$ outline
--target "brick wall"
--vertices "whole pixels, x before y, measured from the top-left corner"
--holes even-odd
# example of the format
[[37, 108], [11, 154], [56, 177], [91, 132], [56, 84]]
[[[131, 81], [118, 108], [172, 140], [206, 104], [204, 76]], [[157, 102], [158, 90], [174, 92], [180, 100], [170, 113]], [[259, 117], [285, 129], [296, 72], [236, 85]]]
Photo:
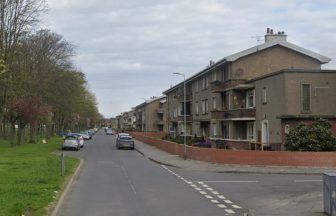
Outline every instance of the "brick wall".
[[[336, 167], [336, 152], [297, 152], [275, 151], [251, 151], [241, 150], [237, 151], [233, 150], [215, 149], [192, 147], [187, 146], [187, 157], [191, 159], [215, 163], [231, 164], [250, 165], [284, 166], [301, 166], [324, 167]], [[146, 136], [144, 134], [137, 132], [138, 133], [131, 133], [134, 138], [140, 141], [156, 147], [169, 153], [183, 157], [183, 146], [176, 143]]]

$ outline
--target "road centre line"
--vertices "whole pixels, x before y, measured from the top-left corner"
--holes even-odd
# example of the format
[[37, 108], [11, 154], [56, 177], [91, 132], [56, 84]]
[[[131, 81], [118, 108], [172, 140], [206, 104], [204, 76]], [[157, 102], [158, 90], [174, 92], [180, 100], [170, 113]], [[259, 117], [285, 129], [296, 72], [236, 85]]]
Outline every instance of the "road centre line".
[[299, 183], [310, 182], [321, 182], [324, 180], [294, 180], [295, 183]]

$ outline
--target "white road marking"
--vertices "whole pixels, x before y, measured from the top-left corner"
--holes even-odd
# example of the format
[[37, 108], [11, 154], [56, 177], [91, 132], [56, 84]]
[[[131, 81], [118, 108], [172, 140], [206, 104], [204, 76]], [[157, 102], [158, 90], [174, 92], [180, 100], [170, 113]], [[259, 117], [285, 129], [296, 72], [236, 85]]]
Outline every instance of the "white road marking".
[[225, 209], [226, 212], [230, 214], [235, 214], [235, 212], [233, 210], [229, 209]]
[[216, 196], [221, 199], [226, 199], [224, 196], [220, 195]]
[[227, 207], [223, 204], [218, 204], [216, 205], [220, 208], [225, 208]]
[[294, 180], [294, 182], [298, 183], [311, 182], [322, 182], [322, 180]]
[[[188, 184], [201, 194], [203, 195], [213, 203], [217, 204], [217, 207], [221, 208], [225, 208], [225, 211], [229, 214], [235, 214], [235, 211], [234, 211], [230, 209], [226, 209], [227, 207], [226, 205], [222, 204], [217, 200], [213, 198], [213, 196], [207, 194], [207, 192], [202, 190], [201, 188], [197, 187], [198, 186], [192, 182], [196, 182], [194, 181], [188, 181], [181, 176], [174, 172], [165, 166], [163, 164], [162, 167], [183, 181], [187, 184]], [[227, 200], [224, 196], [220, 195], [219, 194], [219, 193], [212, 188], [205, 184], [204, 182], [259, 182], [257, 181], [197, 181], [197, 183], [198, 183], [207, 190], [211, 192], [212, 194], [217, 195], [218, 198], [222, 199], [225, 203], [230, 204], [232, 204], [232, 207], [236, 209], [240, 209], [241, 207], [237, 205], [233, 205], [233, 203], [229, 200]], [[128, 182], [134, 193], [136, 194], [136, 191], [132, 183], [130, 181]], [[301, 180], [297, 180], [295, 181], [299, 181]], [[308, 180], [303, 180], [306, 181]]]
[[212, 183], [257, 183], [260, 181], [255, 180], [257, 181], [203, 181], [201, 182]]

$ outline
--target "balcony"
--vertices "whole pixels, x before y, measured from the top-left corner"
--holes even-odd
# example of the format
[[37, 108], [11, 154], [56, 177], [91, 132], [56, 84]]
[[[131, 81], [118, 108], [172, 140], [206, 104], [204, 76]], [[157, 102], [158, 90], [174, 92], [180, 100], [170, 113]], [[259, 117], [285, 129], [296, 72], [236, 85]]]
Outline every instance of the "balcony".
[[165, 121], [163, 120], [157, 120], [156, 123], [158, 125], [164, 125], [165, 123]]
[[159, 108], [156, 110], [157, 114], [164, 114], [165, 110], [164, 108]]
[[[171, 121], [179, 122], [183, 122], [184, 121], [184, 117], [183, 116], [179, 116], [177, 117], [173, 117], [172, 116]], [[187, 115], [186, 117], [186, 121], [188, 122], [192, 122], [193, 119], [191, 115]]]
[[215, 93], [225, 92], [225, 91], [238, 85], [243, 84], [247, 81], [246, 80], [240, 79], [234, 79], [236, 80], [219, 81], [218, 80], [211, 83], [210, 86], [211, 91]]
[[[179, 101], [182, 102], [184, 101], [184, 95], [183, 94], [184, 93], [180, 94], [174, 97]], [[191, 101], [192, 99], [192, 94], [188, 94], [187, 92], [186, 97], [186, 101]]]
[[255, 118], [255, 109], [245, 108], [241, 109], [239, 109], [222, 111], [214, 110], [216, 111], [211, 111], [211, 118], [220, 120], [231, 119], [244, 120], [245, 117], [248, 120]]

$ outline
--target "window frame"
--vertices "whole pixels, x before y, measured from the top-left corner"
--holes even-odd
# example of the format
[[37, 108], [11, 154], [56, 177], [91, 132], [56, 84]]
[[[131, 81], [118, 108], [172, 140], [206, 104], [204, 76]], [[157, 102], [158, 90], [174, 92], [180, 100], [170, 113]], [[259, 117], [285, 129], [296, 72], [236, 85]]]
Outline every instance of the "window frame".
[[[301, 83], [301, 112], [304, 113], [310, 113], [311, 111], [311, 95], [312, 97], [311, 92], [311, 84], [307, 83]], [[305, 110], [304, 107], [304, 86], [308, 86], [309, 88], [309, 97], [307, 98], [308, 100], [308, 110]]]
[[[255, 90], [253, 89], [254, 90], [250, 90], [246, 92], [246, 108], [250, 109], [255, 108]], [[253, 106], [249, 106], [250, 99], [249, 96], [250, 96], [249, 93], [252, 93], [253, 99], [253, 101], [252, 99]]]

